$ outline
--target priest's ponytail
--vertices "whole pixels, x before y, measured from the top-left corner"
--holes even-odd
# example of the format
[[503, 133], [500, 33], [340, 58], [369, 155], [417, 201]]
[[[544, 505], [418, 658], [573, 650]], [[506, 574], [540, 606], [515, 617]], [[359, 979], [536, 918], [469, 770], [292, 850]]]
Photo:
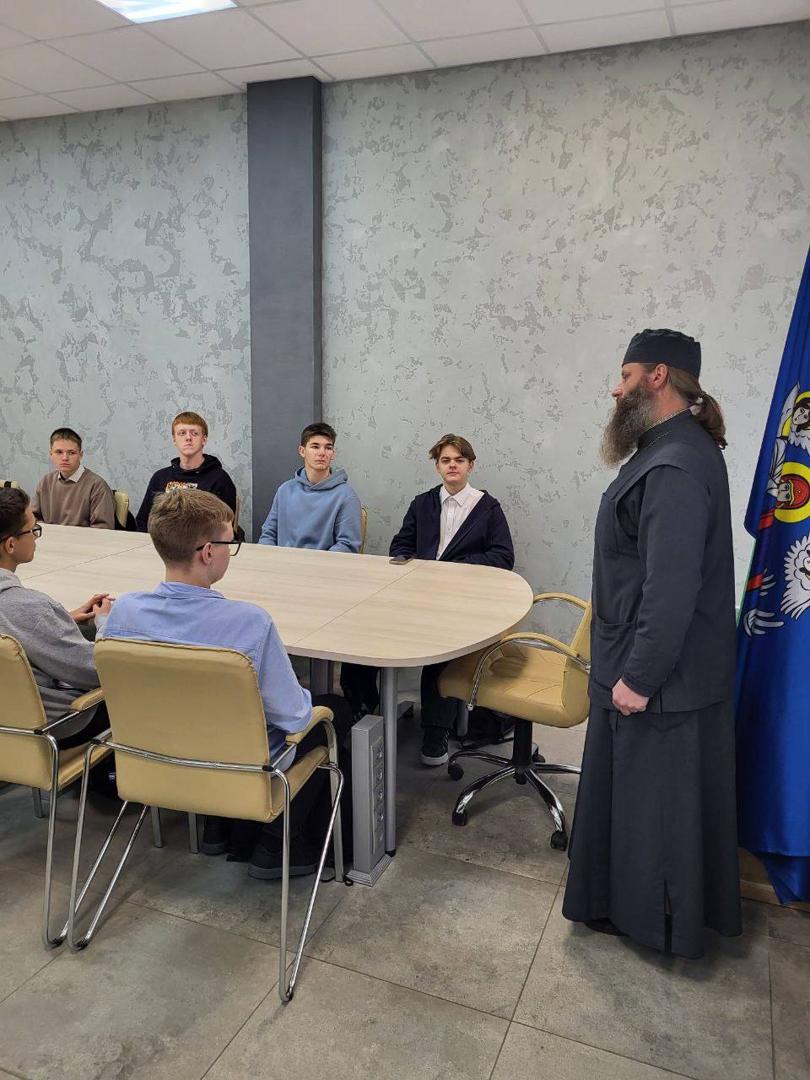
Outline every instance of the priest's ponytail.
[[690, 374], [680, 369], [669, 367], [669, 379], [672, 386], [687, 402], [695, 418], [706, 430], [721, 450], [727, 447], [725, 423], [722, 412], [716, 399], [702, 390], [697, 380]]

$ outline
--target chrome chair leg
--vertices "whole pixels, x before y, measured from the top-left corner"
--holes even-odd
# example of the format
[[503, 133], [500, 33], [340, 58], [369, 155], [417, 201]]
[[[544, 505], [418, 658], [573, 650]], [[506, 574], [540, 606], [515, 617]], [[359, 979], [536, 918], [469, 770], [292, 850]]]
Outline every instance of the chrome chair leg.
[[573, 765], [559, 764], [555, 764], [543, 762], [537, 762], [533, 760], [532, 765], [534, 773], [561, 774], [568, 774], [581, 775], [581, 768]]
[[496, 755], [486, 751], [474, 749], [468, 749], [464, 750], [460, 750], [452, 754], [448, 762], [448, 767], [453, 764], [460, 758], [468, 757], [488, 762], [492, 764], [504, 766], [511, 764], [511, 759]]
[[199, 854], [199, 838], [197, 822], [197, 815], [194, 813], [188, 813], [189, 845], [190, 852], [194, 854]]
[[78, 888], [78, 879], [85, 818], [91, 752], [93, 748], [91, 744], [86, 753], [82, 778], [71, 881], [68, 922], [66, 929], [69, 947], [74, 951], [82, 950], [88, 946], [94, 934], [131, 851], [147, 813], [149, 806], [143, 806], [105, 891], [92, 916], [86, 932], [80, 938], [76, 934], [76, 920], [79, 909], [117, 831], [129, 803], [124, 801], [117, 817], [106, 838], [79, 893]]
[[525, 775], [526, 781], [534, 788], [544, 801], [557, 831], [567, 834], [564, 810], [559, 799], [552, 789], [545, 784], [536, 774], [533, 770], [526, 770]]
[[479, 778], [473, 783], [458, 797], [452, 817], [453, 823], [459, 825], [466, 824], [468, 806], [476, 794], [497, 783], [502, 780], [514, 777], [515, 773], [515, 767], [510, 765], [498, 771]]
[[153, 838], [153, 845], [158, 848], [162, 848], [165, 842], [163, 838], [161, 825], [160, 812], [160, 808], [153, 805], [150, 809]]
[[[50, 928], [50, 917], [52, 890], [52, 867], [58, 793], [58, 749], [54, 738], [49, 736], [48, 740], [51, 745], [51, 784], [46, 851], [45, 881], [41, 935], [45, 948], [50, 949], [58, 947], [64, 940], [65, 935], [64, 931], [55, 937], [51, 937]], [[38, 803], [40, 812], [37, 816], [42, 817], [41, 791], [33, 788], [35, 811]]]
[[332, 808], [298, 945], [288, 981], [286, 971], [287, 923], [289, 883], [289, 814], [290, 802], [288, 781], [284, 773], [277, 773], [282, 782], [284, 797], [282, 876], [282, 899], [278, 993], [283, 1004], [292, 999], [320, 882], [330, 841], [334, 842], [335, 870], [335, 880], [342, 881], [344, 877], [342, 834], [342, 825], [339, 812], [344, 780], [337, 763], [338, 750], [334, 728], [328, 723], [326, 727], [329, 762], [318, 767], [328, 769], [331, 775]]
[[42, 801], [42, 791], [38, 788], [31, 788], [35, 818], [41, 819], [45, 818], [46, 814]]

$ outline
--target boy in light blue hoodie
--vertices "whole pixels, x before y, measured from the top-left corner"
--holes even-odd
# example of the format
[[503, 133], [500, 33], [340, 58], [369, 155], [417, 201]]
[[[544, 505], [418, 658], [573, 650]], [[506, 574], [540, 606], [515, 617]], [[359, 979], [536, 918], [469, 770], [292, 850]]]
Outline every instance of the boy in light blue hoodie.
[[338, 551], [358, 553], [361, 545], [361, 505], [357, 494], [349, 484], [346, 472], [343, 468], [331, 469], [335, 453], [336, 432], [329, 424], [315, 423], [304, 428], [298, 451], [304, 463], [290, 480], [279, 486], [258, 542], [265, 545]]

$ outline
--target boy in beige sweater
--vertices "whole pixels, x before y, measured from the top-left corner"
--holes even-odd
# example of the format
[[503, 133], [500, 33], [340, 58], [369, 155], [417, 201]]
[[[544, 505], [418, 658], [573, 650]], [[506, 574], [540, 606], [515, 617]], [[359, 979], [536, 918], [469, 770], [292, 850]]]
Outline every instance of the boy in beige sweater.
[[115, 504], [111, 489], [103, 479], [82, 465], [82, 439], [76, 432], [68, 428], [58, 428], [51, 434], [49, 456], [55, 468], [38, 482], [32, 504], [33, 511], [37, 519], [49, 524], [80, 526], [109, 529], [115, 529]]

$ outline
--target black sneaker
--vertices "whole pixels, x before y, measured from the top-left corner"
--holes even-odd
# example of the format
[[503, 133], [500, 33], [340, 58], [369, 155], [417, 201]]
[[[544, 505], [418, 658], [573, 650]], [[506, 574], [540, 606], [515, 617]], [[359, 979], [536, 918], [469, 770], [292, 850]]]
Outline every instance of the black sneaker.
[[[261, 844], [256, 844], [248, 868], [248, 876], [259, 879], [268, 880], [280, 879], [282, 875], [282, 853], [281, 849], [270, 851]], [[318, 854], [312, 849], [303, 847], [298, 850], [291, 850], [290, 855], [290, 864], [289, 871], [290, 877], [311, 875], [315, 873], [318, 863]]]
[[448, 749], [449, 729], [437, 727], [424, 727], [423, 732], [423, 741], [421, 751], [421, 763], [428, 767], [436, 767], [446, 764], [449, 758]]
[[200, 846], [201, 852], [207, 855], [214, 856], [225, 853], [228, 847], [229, 837], [229, 820], [221, 817], [207, 816], [204, 823], [203, 836]]

